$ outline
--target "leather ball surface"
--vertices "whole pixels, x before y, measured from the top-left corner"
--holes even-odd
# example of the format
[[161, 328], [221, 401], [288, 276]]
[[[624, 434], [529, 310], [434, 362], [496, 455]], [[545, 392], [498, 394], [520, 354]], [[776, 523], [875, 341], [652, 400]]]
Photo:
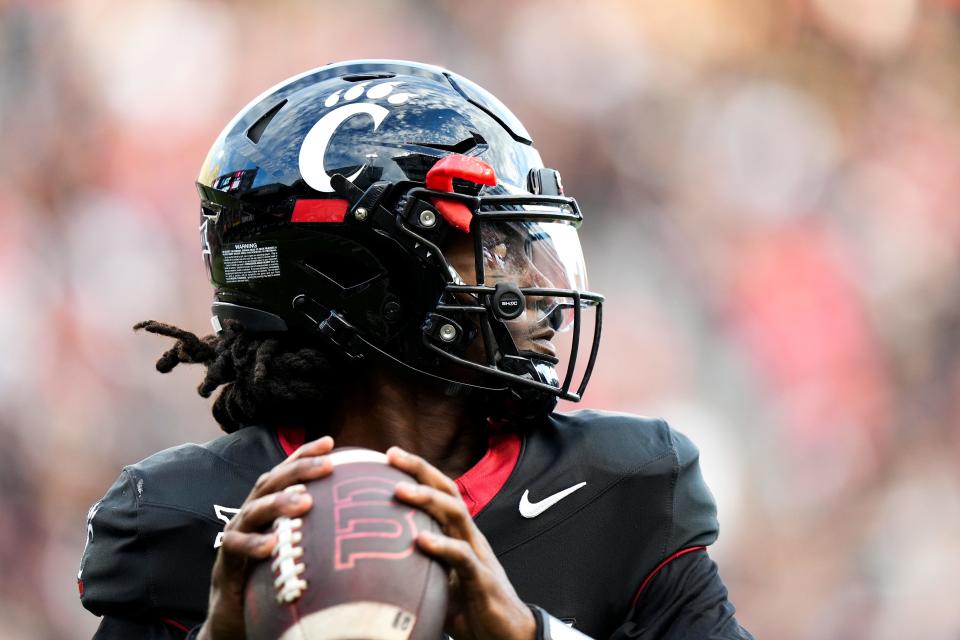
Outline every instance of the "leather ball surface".
[[417, 548], [414, 538], [422, 530], [440, 531], [438, 523], [417, 508], [397, 502], [392, 495], [399, 481], [416, 482], [411, 476], [387, 464], [386, 455], [367, 449], [342, 447], [329, 454], [335, 468], [329, 476], [306, 484], [314, 506], [299, 519], [278, 518], [273, 527], [280, 540], [271, 559], [256, 564], [248, 581], [245, 597], [246, 636], [251, 640], [436, 640], [441, 638], [447, 603], [447, 576], [444, 568]]

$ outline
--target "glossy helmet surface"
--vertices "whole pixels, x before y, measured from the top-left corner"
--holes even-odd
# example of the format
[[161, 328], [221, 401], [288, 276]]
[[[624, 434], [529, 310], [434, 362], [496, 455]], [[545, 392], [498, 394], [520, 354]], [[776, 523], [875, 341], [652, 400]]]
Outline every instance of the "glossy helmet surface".
[[[215, 291], [212, 322], [218, 331], [226, 319], [239, 320], [249, 331], [310, 331], [348, 358], [377, 358], [450, 386], [481, 389], [507, 399], [504, 412], [531, 415], [551, 409], [558, 397], [578, 401], [586, 387], [599, 345], [602, 297], [587, 290], [576, 229], [582, 220], [576, 201], [563, 195], [558, 172], [545, 168], [524, 126], [499, 100], [473, 82], [439, 67], [403, 61], [361, 60], [328, 65], [290, 78], [257, 97], [228, 124], [210, 150], [199, 175], [203, 256]], [[546, 330], [547, 338], [517, 345], [517, 323], [528, 317]], [[471, 268], [453, 267], [446, 253], [452, 242], [472, 244]], [[562, 353], [543, 345], [559, 330], [565, 330], [572, 346]]]

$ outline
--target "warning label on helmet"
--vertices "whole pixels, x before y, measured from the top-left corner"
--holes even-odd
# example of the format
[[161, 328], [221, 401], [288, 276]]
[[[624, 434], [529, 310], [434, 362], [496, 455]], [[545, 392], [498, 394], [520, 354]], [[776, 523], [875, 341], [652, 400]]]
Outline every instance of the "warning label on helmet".
[[222, 252], [224, 263], [225, 279], [227, 283], [235, 283], [280, 276], [277, 246], [262, 246], [257, 243], [237, 243], [225, 245]]

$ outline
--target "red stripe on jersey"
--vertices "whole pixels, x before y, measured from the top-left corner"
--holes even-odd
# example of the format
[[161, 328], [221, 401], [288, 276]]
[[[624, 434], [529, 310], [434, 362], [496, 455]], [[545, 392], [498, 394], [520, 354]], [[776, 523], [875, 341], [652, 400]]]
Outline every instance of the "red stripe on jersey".
[[645, 579], [635, 595], [631, 604], [631, 607], [635, 606], [637, 603], [641, 594], [648, 585], [650, 581], [654, 578], [661, 569], [674, 560], [689, 553], [706, 549], [706, 546], [699, 546], [681, 550], [675, 553], [659, 564]]
[[487, 453], [472, 468], [455, 480], [471, 515], [475, 517], [493, 498], [503, 486], [515, 467], [518, 460], [521, 448], [520, 437], [514, 433], [507, 432], [491, 434]]
[[[521, 448], [521, 442], [518, 434], [507, 432], [492, 434], [489, 439], [488, 451], [475, 465], [455, 480], [471, 515], [476, 516], [492, 499], [500, 490], [516, 466]], [[285, 454], [289, 456], [305, 442], [305, 430], [300, 427], [284, 427], [276, 430], [278, 441]]]
[[174, 627], [181, 631], [186, 632], [184, 633], [189, 633], [190, 629], [183, 624], [175, 620], [168, 618], [162, 618], [162, 622]]
[[288, 457], [294, 453], [305, 441], [305, 429], [301, 427], [282, 427], [277, 430], [278, 440], [283, 450]]
[[82, 580], [78, 580], [77, 582], [79, 594], [82, 597], [84, 593], [84, 585]]
[[301, 199], [296, 201], [292, 215], [291, 222], [298, 223], [340, 223], [344, 221], [348, 206], [348, 201], [340, 199], [317, 199], [313, 200]]

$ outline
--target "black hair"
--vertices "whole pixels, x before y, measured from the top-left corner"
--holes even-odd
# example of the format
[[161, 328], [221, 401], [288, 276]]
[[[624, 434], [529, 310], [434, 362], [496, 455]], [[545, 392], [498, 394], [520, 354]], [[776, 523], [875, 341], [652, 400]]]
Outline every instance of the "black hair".
[[226, 321], [220, 333], [203, 337], [171, 325], [149, 320], [134, 325], [134, 330], [142, 330], [176, 339], [176, 343], [157, 360], [156, 369], [165, 374], [181, 363], [198, 363], [206, 366], [206, 375], [196, 391], [205, 399], [223, 385], [213, 404], [212, 414], [224, 431], [230, 433], [249, 425], [279, 426], [296, 425], [316, 427], [319, 407], [328, 406], [343, 384], [351, 377], [345, 369], [346, 364], [319, 345], [312, 344], [301, 335], [292, 333], [249, 333], [237, 321]]

